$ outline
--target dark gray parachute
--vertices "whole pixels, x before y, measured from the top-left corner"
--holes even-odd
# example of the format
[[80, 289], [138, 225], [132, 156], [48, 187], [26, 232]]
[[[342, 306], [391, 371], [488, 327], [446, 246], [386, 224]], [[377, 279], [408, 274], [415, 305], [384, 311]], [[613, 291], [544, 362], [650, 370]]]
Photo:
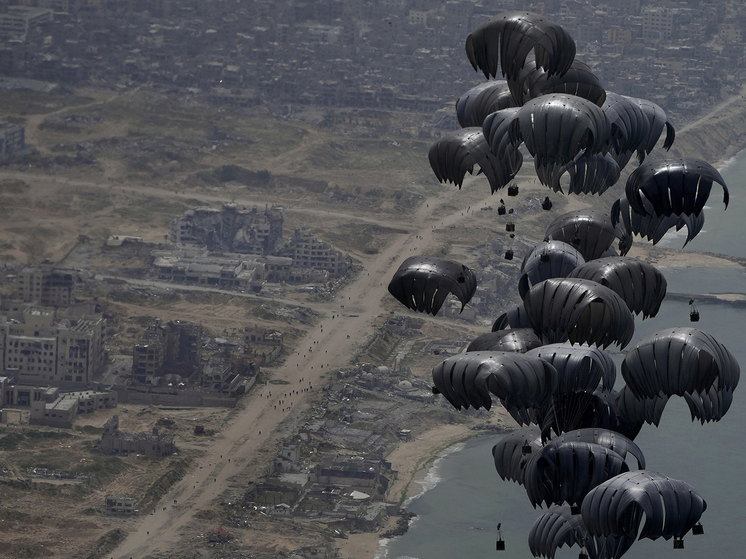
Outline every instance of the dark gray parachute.
[[550, 343], [554, 343], [566, 336], [570, 343], [596, 345], [605, 348], [614, 343], [623, 349], [632, 338], [634, 331], [634, 321], [631, 313], [622, 299], [610, 289], [592, 281], [574, 278], [552, 278], [544, 281], [532, 287], [524, 299], [524, 307], [535, 331]]
[[632, 210], [638, 214], [659, 216], [682, 215], [699, 215], [706, 203], [710, 194], [713, 182], [720, 184], [724, 190], [723, 201], [727, 210], [729, 199], [729, 191], [720, 173], [708, 163], [697, 159], [670, 159], [643, 163], [629, 175], [625, 185], [625, 194]]
[[526, 424], [532, 421], [532, 412], [535, 408], [543, 406], [557, 386], [557, 374], [555, 369], [548, 363], [538, 358], [511, 352], [469, 352], [450, 357], [435, 367], [432, 372], [435, 392], [441, 394], [457, 409], [472, 407], [490, 409], [492, 404], [491, 394], [495, 395], [519, 424]]
[[611, 124], [611, 133], [609, 138], [610, 152], [620, 168], [624, 168], [636, 150], [641, 150], [644, 158], [644, 152], [650, 133], [651, 124], [639, 104], [629, 97], [609, 92], [602, 108]]
[[531, 322], [526, 314], [524, 306], [522, 304], [500, 315], [494, 322], [492, 328], [492, 332], [508, 328], [512, 329], [525, 328], [532, 328]]
[[571, 442], [572, 441], [594, 443], [605, 447], [617, 453], [626, 461], [628, 453], [635, 458], [639, 469], [645, 469], [646, 463], [644, 456], [640, 448], [632, 440], [621, 434], [612, 430], [600, 428], [584, 428], [567, 432], [553, 439], [553, 441]]
[[431, 166], [436, 176], [440, 182], [451, 182], [460, 188], [466, 173], [474, 174], [474, 166], [478, 165], [481, 173], [488, 179], [492, 193], [503, 187], [511, 181], [522, 165], [522, 156], [518, 150], [508, 146], [504, 157], [499, 159], [491, 152], [480, 127], [470, 127], [450, 133], [430, 146], [428, 155]]
[[616, 374], [616, 367], [611, 357], [604, 351], [594, 347], [561, 343], [552, 343], [530, 350], [527, 354], [539, 357], [549, 362], [558, 372], [558, 390], [569, 393], [579, 390], [586, 390], [595, 391], [601, 381], [606, 390], [611, 390], [615, 384]]
[[[636, 537], [655, 540], [661, 537], [668, 540], [673, 537], [682, 538], [700, 519], [707, 506], [705, 500], [688, 484], [682, 481], [670, 478], [662, 474], [641, 470], [619, 474], [589, 491], [582, 503], [581, 514], [590, 535]], [[646, 521], [640, 531], [643, 514]]]
[[698, 329], [686, 327], [678, 327], [659, 331], [643, 339], [628, 351], [621, 366], [621, 372], [628, 388], [638, 399], [653, 398], [660, 395], [672, 396], [699, 393], [708, 391], [719, 377], [723, 379], [721, 387], [735, 388], [741, 373], [736, 359], [727, 349], [710, 335]]
[[553, 559], [557, 550], [565, 545], [569, 547], [576, 545], [585, 548], [589, 559], [618, 559], [628, 551], [634, 542], [635, 538], [593, 536], [589, 534], [580, 515], [572, 513], [571, 507], [564, 505], [554, 505], [535, 521], [529, 533], [528, 541], [530, 550], [534, 557], [545, 557], [549, 559]]
[[638, 105], [647, 118], [650, 125], [649, 132], [646, 142], [642, 145], [638, 151], [638, 159], [641, 164], [643, 162], [645, 154], [650, 154], [655, 147], [664, 129], [666, 130], [666, 136], [663, 146], [664, 150], [669, 150], [675, 139], [675, 130], [672, 124], [668, 120], [665, 111], [658, 105], [646, 99], [636, 98], [630, 97], [629, 99], [634, 103]]
[[692, 421], [698, 419], [702, 424], [712, 421], [719, 421], [729, 409], [732, 403], [733, 397], [733, 392], [738, 382], [740, 371], [738, 368], [731, 368], [727, 374], [721, 374], [713, 385], [708, 390], [694, 393], [687, 393], [683, 396], [690, 410]]
[[702, 229], [705, 222], [705, 215], [703, 210], [697, 215], [682, 215], [658, 216], [654, 214], [642, 215], [632, 210], [627, 198], [623, 196], [613, 203], [611, 210], [611, 219], [619, 235], [630, 237], [637, 235], [650, 241], [656, 245], [670, 229], [674, 228], [678, 231], [685, 227], [687, 228], [687, 237], [684, 243], [684, 248]]
[[567, 277], [591, 280], [610, 288], [624, 300], [630, 311], [636, 314], [642, 313], [644, 319], [656, 315], [666, 294], [667, 286], [666, 280], [660, 271], [652, 265], [635, 258], [617, 256], [597, 259], [586, 263], [572, 270]]
[[525, 353], [542, 345], [542, 341], [531, 327], [525, 328], [502, 330], [495, 331], [480, 335], [471, 342], [466, 350], [467, 352], [476, 351], [504, 351], [521, 353]]
[[541, 163], [539, 159], [534, 160], [536, 174], [540, 182], [554, 191], [564, 193], [563, 184], [563, 177], [567, 174], [567, 194], [602, 194], [619, 180], [620, 174], [620, 167], [610, 154], [597, 153], [592, 155], [584, 155], [566, 164], [556, 163]]
[[625, 418], [631, 423], [641, 425], [645, 423], [657, 426], [659, 425], [662, 415], [669, 398], [667, 395], [658, 395], [652, 398], [637, 398], [629, 388], [628, 386], [623, 386], [619, 391], [615, 393], [613, 404], [618, 415]]
[[501, 479], [515, 482], [522, 485], [524, 469], [527, 461], [542, 448], [541, 436], [537, 428], [531, 427], [514, 431], [502, 437], [492, 449], [495, 468]]
[[563, 75], [570, 67], [575, 56], [575, 44], [571, 36], [559, 25], [537, 14], [525, 12], [506, 12], [481, 24], [467, 37], [465, 46], [468, 59], [475, 70], [481, 70], [486, 78], [497, 77], [499, 62], [501, 76], [516, 82], [529, 54], [533, 49], [536, 66], [542, 68], [551, 75]]
[[589, 442], [552, 440], [537, 453], [525, 466], [523, 484], [532, 507], [566, 503], [572, 506], [580, 506], [587, 493], [596, 486], [619, 474], [629, 471], [629, 466], [619, 454], [604, 446]]
[[508, 84], [503, 81], [487, 81], [471, 89], [456, 100], [456, 113], [459, 124], [462, 128], [473, 127], [481, 127], [486, 117], [496, 111], [515, 106]]
[[608, 212], [591, 209], [586, 209], [566, 213], [559, 216], [548, 226], [544, 238], [561, 241], [569, 244], [578, 250], [587, 262], [600, 257], [610, 248], [615, 240], [619, 237], [620, 252], [624, 255], [631, 245], [631, 238], [621, 236], [612, 223]]
[[387, 287], [392, 295], [409, 309], [436, 315], [449, 293], [455, 295], [461, 303], [462, 310], [476, 292], [477, 282], [475, 274], [467, 267], [457, 262], [433, 257], [421, 256], [413, 256], [405, 260], [400, 266]]
[[532, 286], [548, 278], [566, 277], [577, 267], [585, 264], [585, 260], [577, 249], [567, 243], [560, 241], [545, 241], [538, 244], [525, 255], [520, 268], [521, 274], [518, 284], [519, 293], [522, 299]]
[[560, 93], [580, 97], [588, 100], [600, 107], [604, 104], [606, 92], [598, 79], [587, 65], [576, 59], [572, 63], [570, 69], [563, 75], [551, 75], [542, 69], [529, 64], [523, 67], [516, 82], [509, 84], [510, 88], [518, 97], [513, 99], [515, 104], [522, 105], [533, 99], [541, 96]]
[[592, 102], [576, 96], [561, 94], [544, 95], [529, 101], [518, 110], [517, 115], [520, 128], [520, 137], [530, 154], [534, 157], [536, 168], [552, 165], [566, 165], [582, 155], [588, 156], [598, 153], [605, 153], [608, 146], [608, 138], [611, 130], [610, 123], [601, 109]]

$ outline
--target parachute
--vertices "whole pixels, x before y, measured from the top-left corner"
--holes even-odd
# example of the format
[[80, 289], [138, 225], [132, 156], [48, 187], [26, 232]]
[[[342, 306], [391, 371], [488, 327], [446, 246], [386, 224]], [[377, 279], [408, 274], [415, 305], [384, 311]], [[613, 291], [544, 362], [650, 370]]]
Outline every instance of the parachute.
[[[670, 478], [662, 474], [641, 470], [619, 474], [589, 491], [582, 503], [581, 514], [590, 535], [636, 537], [654, 539], [682, 538], [699, 520], [707, 507], [705, 500], [688, 484], [682, 481]], [[640, 531], [644, 513], [645, 522]]]
[[567, 243], [560, 241], [545, 241], [537, 245], [525, 255], [520, 268], [521, 274], [518, 285], [519, 293], [522, 299], [532, 286], [548, 278], [566, 277], [577, 267], [586, 263], [579, 251]]
[[643, 318], [655, 317], [666, 294], [667, 282], [659, 270], [652, 265], [638, 259], [618, 256], [602, 258], [590, 261], [572, 270], [567, 277], [591, 280], [610, 288], [624, 300], [630, 311], [636, 314], [642, 313]]
[[607, 138], [610, 132], [610, 124], [602, 110], [592, 102], [576, 96], [561, 94], [554, 94], [540, 97], [529, 101], [516, 112], [520, 128], [520, 137], [528, 150], [535, 159], [536, 167], [551, 164], [567, 164], [579, 156], [605, 152], [607, 145]]
[[733, 355], [710, 335], [697, 329], [686, 327], [678, 327], [660, 331], [646, 337], [629, 350], [621, 366], [621, 372], [630, 391], [639, 399], [653, 398], [659, 395], [680, 395], [698, 393], [708, 391], [718, 378], [722, 378], [723, 387], [734, 388], [739, 378], [739, 367]]
[[469, 268], [457, 262], [433, 257], [419, 256], [414, 256], [405, 260], [400, 266], [390, 282], [388, 288], [389, 292], [407, 308], [436, 315], [450, 292], [462, 303], [461, 310], [476, 292], [477, 283], [476, 276]]
[[722, 186], [724, 192], [723, 201], [727, 210], [729, 199], [729, 191], [720, 173], [708, 163], [694, 159], [670, 159], [660, 161], [643, 163], [629, 175], [625, 187], [625, 194], [632, 210], [640, 214], [660, 216], [681, 215], [699, 215], [706, 203], [712, 187], [712, 183], [716, 182]]
[[606, 93], [599, 80], [585, 63], [575, 59], [572, 63], [570, 69], [562, 75], [551, 75], [542, 69], [530, 65], [524, 66], [512, 88], [519, 97], [513, 101], [518, 105], [522, 105], [530, 100], [540, 96], [559, 93], [571, 95], [586, 99], [600, 107], [604, 104]]
[[462, 128], [473, 127], [481, 127], [486, 117], [496, 111], [515, 106], [511, 93], [506, 82], [498, 81], [487, 81], [469, 90], [456, 100], [456, 113], [459, 124]]
[[549, 399], [557, 384], [557, 372], [551, 365], [539, 358], [511, 352], [469, 352], [450, 357], [435, 367], [432, 372], [436, 392], [443, 394], [450, 403], [457, 409], [472, 407], [490, 409], [492, 402], [490, 394], [494, 394], [519, 423], [526, 423], [530, 421], [530, 411], [541, 406]]
[[467, 56], [475, 70], [481, 70], [487, 79], [497, 76], [497, 67], [499, 61], [502, 76], [516, 82], [528, 56], [533, 49], [535, 56], [536, 66], [542, 68], [548, 73], [562, 75], [571, 67], [575, 54], [575, 43], [571, 37], [561, 26], [536, 14], [525, 12], [509, 12], [500, 15], [480, 25], [466, 38], [466, 50]]
[[553, 505], [535, 521], [529, 533], [529, 548], [534, 557], [545, 557], [553, 559], [557, 549], [565, 545], [577, 545], [586, 549], [589, 559], [607, 559], [618, 558], [627, 552], [634, 542], [634, 538], [618, 537], [591, 536], [587, 530], [581, 516], [573, 513], [572, 509], [566, 505]]
[[499, 159], [491, 152], [480, 127], [471, 127], [453, 132], [431, 145], [428, 156], [432, 168], [436, 176], [441, 183], [450, 181], [460, 188], [467, 172], [473, 174], [474, 165], [479, 165], [480, 172], [486, 176], [489, 182], [492, 193], [503, 187], [514, 178], [522, 163], [522, 157], [518, 151], [507, 146], [507, 156]]
[[537, 452], [542, 448], [540, 436], [536, 428], [523, 428], [506, 435], [493, 447], [492, 452], [496, 471], [502, 480], [508, 480], [523, 484], [523, 475], [526, 462]]
[[471, 342], [466, 350], [467, 352], [476, 351], [508, 351], [524, 353], [542, 345], [542, 341], [531, 328], [521, 328], [519, 329], [501, 330], [495, 331], [480, 335]]
[[628, 249], [631, 244], [631, 239], [621, 235], [613, 225], [609, 214], [599, 210], [587, 209], [567, 213], [559, 216], [547, 227], [545, 238], [561, 241], [569, 244], [578, 250], [586, 261], [600, 258], [612, 245], [615, 239], [620, 238], [620, 252], [625, 253], [622, 248]]
[[632, 210], [627, 198], [623, 196], [612, 204], [611, 213], [611, 220], [617, 231], [619, 236], [630, 237], [635, 234], [652, 241], [655, 246], [669, 230], [675, 227], [677, 231], [687, 227], [687, 237], [683, 246], [687, 245], [703, 228], [705, 220], [704, 210], [697, 215], [682, 215], [658, 216], [654, 214], [642, 215]]
[[535, 159], [535, 171], [540, 182], [555, 191], [564, 193], [562, 184], [562, 178], [566, 172], [569, 178], [568, 194], [602, 194], [619, 180], [620, 174], [620, 167], [610, 154], [597, 153], [592, 155], [584, 155], [566, 164], [556, 163], [541, 163], [539, 159]]
[[605, 389], [612, 390], [616, 377], [616, 367], [612, 359], [606, 352], [594, 347], [579, 345], [570, 345], [562, 343], [546, 344], [531, 350], [527, 353], [541, 358], [549, 362], [558, 372], [558, 390], [569, 393], [578, 390], [589, 389], [592, 393], [602, 380]]
[[632, 315], [623, 300], [610, 289], [592, 281], [574, 278], [554, 279], [546, 280], [532, 287], [524, 298], [524, 307], [534, 329], [550, 343], [562, 340], [566, 335], [571, 344], [583, 343], [605, 347], [615, 343], [622, 348], [628, 344], [634, 332], [634, 323]]
[[650, 154], [655, 147], [665, 126], [666, 132], [663, 148], [669, 150], [675, 139], [675, 130], [672, 124], [668, 120], [665, 111], [658, 105], [648, 100], [630, 97], [629, 99], [634, 103], [638, 105], [647, 118], [650, 126], [646, 142], [641, 147], [638, 151], [638, 157], [641, 164], [644, 160], [645, 154]]
[[553, 440], [545, 446], [526, 464], [523, 483], [530, 502], [535, 507], [543, 503], [547, 505], [567, 503], [572, 506], [579, 506], [588, 492], [595, 487], [617, 475], [629, 471], [629, 467], [620, 455], [604, 446], [590, 442]]
[[650, 132], [651, 125], [646, 115], [638, 104], [633, 99], [614, 93], [608, 93], [602, 109], [611, 123], [610, 150], [620, 168], [624, 168], [635, 151], [645, 148]]
[[500, 315], [494, 322], [492, 327], [492, 331], [502, 330], [508, 328], [512, 329], [523, 328], [531, 328], [532, 326], [530, 321], [527, 316], [523, 305], [520, 305]]

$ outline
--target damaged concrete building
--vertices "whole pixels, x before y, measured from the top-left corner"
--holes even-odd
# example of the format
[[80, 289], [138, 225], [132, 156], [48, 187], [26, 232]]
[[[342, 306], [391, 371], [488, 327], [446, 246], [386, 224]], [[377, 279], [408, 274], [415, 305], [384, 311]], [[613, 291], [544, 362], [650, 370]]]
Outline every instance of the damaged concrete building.
[[17, 312], [0, 315], [0, 355], [5, 373], [15, 377], [20, 383], [70, 385], [89, 384], [104, 364], [103, 326], [104, 322], [101, 314], [78, 314], [70, 309], [52, 309], [29, 306]]
[[77, 278], [76, 270], [59, 268], [52, 265], [42, 265], [40, 266], [27, 266], [21, 269], [17, 276], [16, 293], [17, 298], [25, 302], [33, 302], [42, 306], [65, 307], [75, 302], [75, 286]]
[[127, 433], [119, 430], [119, 420], [118, 415], [114, 415], [111, 419], [106, 422], [100, 441], [101, 448], [104, 452], [113, 453], [122, 453], [126, 454], [133, 453], [155, 456], [167, 456], [176, 452], [173, 436], [159, 433], [157, 428], [153, 429], [152, 434], [144, 433]]
[[157, 323], [147, 328], [133, 350], [133, 374], [136, 380], [144, 384], [159, 385], [159, 377], [169, 374], [173, 374], [188, 378], [200, 369], [202, 350], [202, 340], [203, 330], [201, 325], [194, 324], [177, 321], [171, 321], [164, 325]]
[[220, 208], [200, 207], [185, 212], [183, 216], [172, 222], [170, 240], [181, 248], [173, 251], [156, 250], [151, 253], [154, 258], [153, 266], [159, 278], [169, 281], [243, 289], [258, 292], [264, 280], [274, 281], [326, 283], [330, 278], [344, 274], [348, 264], [348, 255], [315, 237], [308, 228], [298, 228], [291, 239], [283, 239], [284, 209], [279, 206], [267, 206], [263, 212], [256, 207], [250, 209], [227, 203]]
[[209, 207], [199, 207], [185, 212], [183, 216], [174, 220], [171, 229], [171, 241], [178, 245], [206, 247], [210, 250], [235, 252], [243, 254], [264, 255], [273, 254], [283, 241], [284, 208], [277, 206], [265, 207], [264, 211], [260, 211], [256, 206], [250, 209], [233, 204], [224, 204], [221, 209]]
[[0, 160], [6, 159], [10, 155], [24, 151], [26, 147], [25, 142], [25, 130], [23, 126], [2, 121], [0, 121]]

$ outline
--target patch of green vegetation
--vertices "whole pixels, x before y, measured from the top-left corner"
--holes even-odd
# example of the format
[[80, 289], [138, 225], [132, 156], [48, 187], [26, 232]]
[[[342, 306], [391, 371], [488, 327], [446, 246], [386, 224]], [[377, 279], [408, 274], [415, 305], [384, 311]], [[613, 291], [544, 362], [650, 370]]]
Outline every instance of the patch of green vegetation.
[[138, 316], [132, 317], [132, 321], [140, 326], [145, 327], [155, 324], [158, 318], [156, 317], [145, 315]]
[[99, 435], [105, 430], [101, 427], [97, 427], [89, 425], [79, 426], [78, 425], [74, 426], [74, 431], [78, 432], [91, 435]]
[[128, 533], [121, 529], [117, 528], [107, 532], [97, 540], [93, 551], [85, 559], [101, 559], [105, 557], [115, 549], [125, 540]]

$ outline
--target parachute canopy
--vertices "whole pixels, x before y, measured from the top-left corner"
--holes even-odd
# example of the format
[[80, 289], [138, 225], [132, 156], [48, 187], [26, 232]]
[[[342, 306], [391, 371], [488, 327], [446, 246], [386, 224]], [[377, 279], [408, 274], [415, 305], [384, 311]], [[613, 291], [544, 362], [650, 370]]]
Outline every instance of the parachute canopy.
[[680, 395], [708, 391], [720, 376], [725, 380], [723, 387], [734, 388], [733, 381], [737, 384], [740, 369], [734, 356], [721, 344], [710, 335], [698, 329], [686, 327], [678, 327], [659, 331], [643, 339], [630, 349], [622, 362], [621, 371], [629, 389], [638, 399], [653, 398], [659, 395]]
[[514, 416], [518, 415], [525, 422], [526, 412], [545, 403], [557, 386], [557, 372], [549, 363], [538, 358], [511, 352], [470, 352], [450, 357], [435, 367], [432, 372], [435, 390], [444, 395], [451, 404], [458, 409], [472, 407], [490, 409], [492, 404], [490, 393], [497, 396], [506, 409]]
[[534, 329], [551, 343], [562, 340], [566, 335], [571, 344], [582, 343], [601, 346], [605, 348], [612, 344], [616, 344], [623, 348], [629, 343], [634, 332], [634, 321], [631, 313], [622, 299], [610, 289], [592, 281], [574, 278], [557, 279], [553, 278], [544, 281], [532, 287], [524, 298], [524, 307]]
[[723, 201], [727, 210], [729, 199], [729, 191], [720, 173], [708, 163], [694, 159], [670, 159], [643, 163], [629, 175], [625, 187], [625, 194], [633, 211], [645, 215], [666, 216], [675, 215], [699, 215], [705, 205], [710, 194], [713, 182], [720, 184], [724, 190]]
[[497, 67], [499, 62], [502, 76], [516, 82], [526, 62], [527, 57], [533, 49], [535, 56], [536, 66], [542, 68], [551, 75], [563, 75], [570, 67], [574, 59], [576, 48], [572, 38], [561, 26], [539, 15], [526, 12], [506, 12], [479, 25], [466, 39], [466, 50], [467, 56], [475, 70], [481, 70], [487, 78], [497, 77]]
[[519, 293], [522, 299], [532, 286], [548, 278], [566, 277], [577, 267], [586, 263], [579, 251], [567, 243], [560, 241], [545, 241], [538, 244], [529, 252], [525, 255], [520, 268], [521, 274], [518, 285]]
[[407, 308], [436, 315], [449, 293], [455, 295], [461, 303], [462, 310], [475, 293], [477, 285], [476, 275], [467, 267], [454, 261], [424, 256], [414, 256], [405, 260], [394, 275], [388, 287], [389, 292]]
[[[700, 519], [707, 506], [703, 498], [688, 484], [682, 481], [670, 478], [662, 474], [641, 470], [621, 474], [608, 480], [589, 491], [582, 503], [582, 517], [590, 535], [637, 537], [639, 530], [639, 539], [648, 538], [654, 540], [660, 537], [667, 539], [674, 537], [682, 538]], [[645, 522], [641, 530], [639, 529], [644, 514]]]
[[480, 127], [470, 127], [450, 133], [430, 146], [428, 157], [432, 168], [436, 176], [441, 183], [450, 181], [460, 188], [467, 172], [473, 174], [474, 165], [478, 165], [481, 173], [487, 177], [493, 193], [510, 182], [520, 168], [522, 161], [521, 153], [508, 146], [504, 157], [499, 159], [492, 153]]
[[569, 273], [567, 277], [587, 279], [601, 284], [611, 289], [623, 299], [631, 312], [638, 314], [642, 313], [643, 318], [655, 317], [666, 294], [667, 282], [659, 270], [652, 265], [635, 258], [617, 256], [597, 259], [586, 263], [576, 268]]
[[[559, 216], [548, 226], [545, 234], [546, 238], [560, 241], [570, 244], [578, 250], [586, 261], [599, 258], [609, 249], [616, 238], [621, 237], [611, 221], [609, 213], [603, 211], [591, 209], [586, 209], [566, 213]], [[622, 248], [620, 239], [620, 253]], [[630, 245], [632, 240], [627, 239]]]

